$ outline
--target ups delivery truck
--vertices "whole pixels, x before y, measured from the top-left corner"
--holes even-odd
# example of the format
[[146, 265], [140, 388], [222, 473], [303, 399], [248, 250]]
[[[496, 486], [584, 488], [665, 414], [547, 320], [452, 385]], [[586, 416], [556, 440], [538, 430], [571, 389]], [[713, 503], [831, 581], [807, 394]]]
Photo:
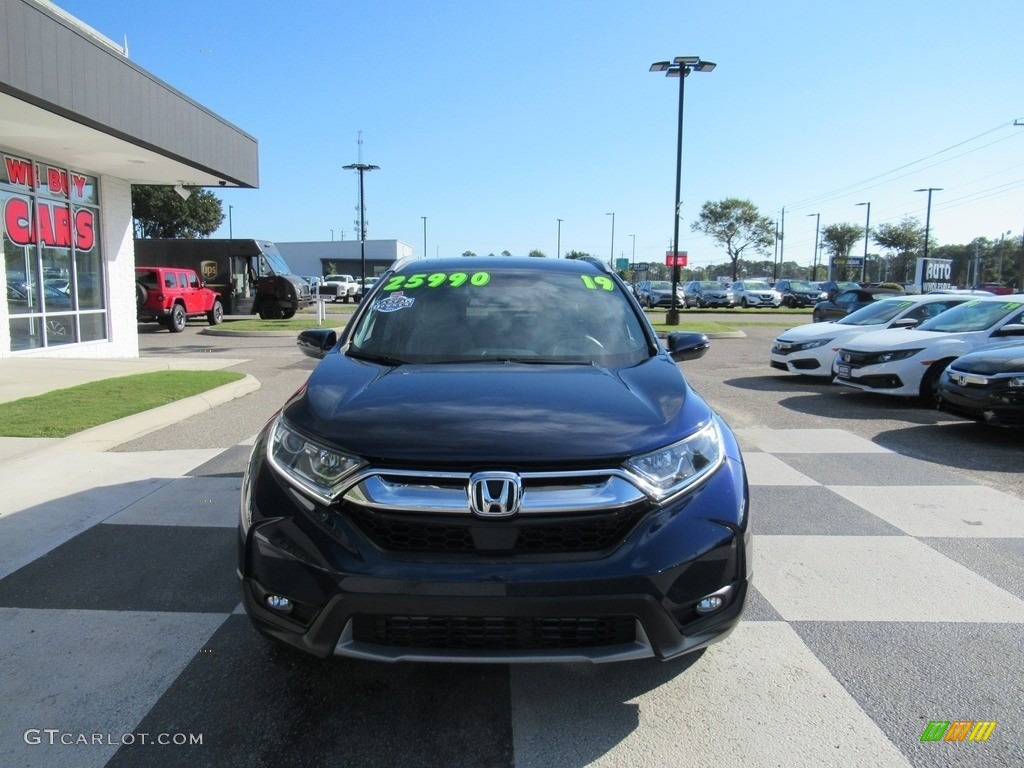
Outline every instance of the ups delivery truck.
[[208, 287], [219, 295], [225, 314], [234, 315], [257, 314], [263, 319], [286, 319], [294, 316], [298, 310], [311, 304], [313, 300], [309, 283], [294, 274], [274, 244], [270, 241], [251, 239], [135, 239], [134, 244], [136, 266], [181, 267], [195, 270]]

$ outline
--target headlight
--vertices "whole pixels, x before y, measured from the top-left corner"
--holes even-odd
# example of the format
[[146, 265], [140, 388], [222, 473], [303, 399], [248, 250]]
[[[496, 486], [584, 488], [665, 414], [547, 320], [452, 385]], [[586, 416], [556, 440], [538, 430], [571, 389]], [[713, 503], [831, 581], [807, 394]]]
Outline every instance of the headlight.
[[321, 444], [295, 431], [279, 418], [273, 428], [268, 447], [268, 457], [272, 466], [293, 483], [326, 503], [331, 503], [337, 495], [337, 489], [343, 479], [359, 469], [365, 463], [357, 457], [348, 455]]
[[1013, 377], [1008, 380], [1009, 387], [1013, 388], [1024, 388], [1024, 377]]
[[888, 351], [876, 354], [868, 364], [879, 364], [907, 359], [922, 351], [921, 349], [907, 349], [909, 350]]
[[656, 451], [629, 459], [624, 466], [626, 470], [638, 478], [654, 496], [660, 500], [678, 493], [712, 473], [724, 460], [723, 440], [716, 422], [712, 420], [708, 425], [686, 439]]

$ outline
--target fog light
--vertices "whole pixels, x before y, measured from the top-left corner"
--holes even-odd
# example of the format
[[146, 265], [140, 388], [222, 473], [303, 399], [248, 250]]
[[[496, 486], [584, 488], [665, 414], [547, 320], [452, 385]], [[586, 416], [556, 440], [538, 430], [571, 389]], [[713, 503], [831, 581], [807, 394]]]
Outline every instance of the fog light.
[[732, 589], [730, 585], [701, 599], [696, 606], [696, 612], [703, 615], [715, 612], [723, 607], [728, 602]]
[[287, 613], [291, 611], [293, 606], [290, 600], [286, 597], [275, 595], [267, 595], [265, 599], [268, 606], [272, 609], [283, 613]]

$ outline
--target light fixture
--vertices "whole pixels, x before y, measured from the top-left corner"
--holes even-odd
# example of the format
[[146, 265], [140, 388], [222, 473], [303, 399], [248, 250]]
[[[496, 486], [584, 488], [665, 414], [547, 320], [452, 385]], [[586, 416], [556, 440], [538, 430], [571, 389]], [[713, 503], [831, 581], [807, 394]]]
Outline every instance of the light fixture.
[[185, 187], [180, 183], [174, 186], [174, 191], [184, 200], [188, 200], [191, 195], [191, 191]]

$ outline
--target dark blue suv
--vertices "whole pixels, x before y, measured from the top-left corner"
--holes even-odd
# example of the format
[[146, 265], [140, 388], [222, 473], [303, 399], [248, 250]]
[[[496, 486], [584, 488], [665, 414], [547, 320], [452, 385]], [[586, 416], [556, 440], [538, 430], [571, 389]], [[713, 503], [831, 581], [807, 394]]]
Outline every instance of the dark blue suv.
[[260, 632], [310, 654], [384, 660], [483, 662], [609, 661], [686, 654], [721, 639], [739, 623], [752, 575], [747, 484], [741, 453], [729, 427], [688, 384], [676, 362], [700, 357], [709, 345], [702, 333], [669, 334], [664, 348], [625, 284], [603, 266], [584, 260], [476, 258], [401, 262], [380, 278], [341, 335], [324, 328], [300, 333], [299, 347], [322, 360], [307, 382], [258, 435], [243, 482], [237, 562], [245, 609]]

